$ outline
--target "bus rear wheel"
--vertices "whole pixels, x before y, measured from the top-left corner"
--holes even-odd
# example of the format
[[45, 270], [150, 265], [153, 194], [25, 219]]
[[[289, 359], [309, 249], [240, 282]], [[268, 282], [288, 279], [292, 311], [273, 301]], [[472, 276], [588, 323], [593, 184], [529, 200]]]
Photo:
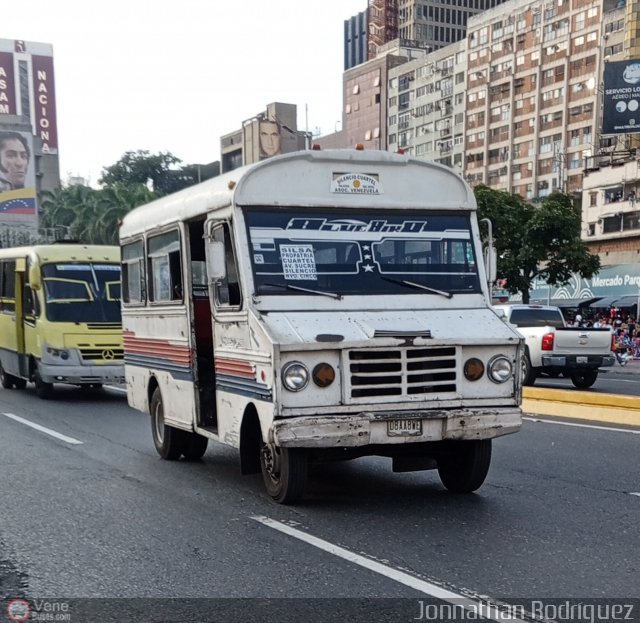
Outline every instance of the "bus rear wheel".
[[287, 504], [299, 500], [303, 495], [306, 483], [308, 464], [307, 456], [303, 450], [299, 449], [277, 447], [273, 444], [262, 443], [260, 453], [260, 463], [266, 490], [270, 497], [278, 503]]
[[184, 431], [165, 424], [163, 404], [161, 393], [158, 387], [153, 394], [150, 406], [152, 435], [155, 447], [159, 455], [166, 460], [175, 460], [179, 459], [183, 452], [184, 440]]
[[5, 389], [11, 389], [15, 386], [17, 378], [12, 375], [6, 372], [0, 364], [0, 385]]

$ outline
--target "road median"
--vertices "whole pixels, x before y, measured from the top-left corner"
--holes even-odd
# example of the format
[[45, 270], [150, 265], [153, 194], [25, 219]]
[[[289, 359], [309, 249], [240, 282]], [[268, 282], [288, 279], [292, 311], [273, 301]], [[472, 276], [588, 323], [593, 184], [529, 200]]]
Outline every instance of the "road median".
[[593, 421], [603, 423], [640, 427], [640, 397], [579, 391], [526, 387], [523, 390], [522, 410], [527, 414], [542, 415]]

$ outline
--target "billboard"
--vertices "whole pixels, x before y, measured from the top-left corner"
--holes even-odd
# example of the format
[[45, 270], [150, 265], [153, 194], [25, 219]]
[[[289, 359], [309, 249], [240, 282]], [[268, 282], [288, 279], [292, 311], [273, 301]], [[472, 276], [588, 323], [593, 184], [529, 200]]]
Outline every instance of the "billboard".
[[0, 39], [0, 125], [2, 121], [2, 114], [20, 115], [29, 119], [33, 129], [33, 134], [41, 139], [43, 154], [57, 154], [58, 150], [54, 72], [52, 46], [48, 44], [18, 40]]
[[636, 133], [640, 132], [640, 60], [626, 60], [606, 63], [604, 71], [603, 117], [602, 134], [613, 134]]
[[35, 164], [33, 154], [33, 137], [30, 133], [0, 130], [0, 237], [4, 243], [13, 242], [7, 238], [19, 237], [22, 241], [37, 237], [38, 221], [36, 199], [36, 185]]

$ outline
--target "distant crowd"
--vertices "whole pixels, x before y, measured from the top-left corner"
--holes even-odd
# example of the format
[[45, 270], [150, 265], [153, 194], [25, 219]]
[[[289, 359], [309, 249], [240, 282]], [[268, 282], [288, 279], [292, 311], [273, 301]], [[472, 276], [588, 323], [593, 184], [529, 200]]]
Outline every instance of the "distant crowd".
[[611, 307], [608, 311], [599, 313], [591, 317], [584, 317], [579, 310], [567, 323], [570, 326], [590, 328], [609, 328], [615, 336], [615, 351], [618, 362], [624, 366], [631, 359], [640, 359], [640, 331], [638, 327], [638, 320], [633, 316], [615, 307]]

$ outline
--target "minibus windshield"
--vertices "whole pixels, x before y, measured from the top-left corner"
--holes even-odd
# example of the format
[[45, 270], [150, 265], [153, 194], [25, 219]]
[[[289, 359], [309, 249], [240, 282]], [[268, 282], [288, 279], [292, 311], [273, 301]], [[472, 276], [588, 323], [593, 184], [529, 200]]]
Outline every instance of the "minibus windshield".
[[325, 292], [333, 295], [392, 294], [416, 294], [450, 296], [460, 293], [476, 293], [481, 291], [468, 214], [422, 213], [391, 211], [362, 212], [349, 210], [248, 208], [244, 211], [256, 294], [308, 295], [310, 291]]
[[45, 264], [42, 268], [45, 306], [47, 319], [54, 322], [120, 323], [121, 319], [120, 308], [120, 266], [116, 264], [77, 262], [79, 263], [60, 263]]

